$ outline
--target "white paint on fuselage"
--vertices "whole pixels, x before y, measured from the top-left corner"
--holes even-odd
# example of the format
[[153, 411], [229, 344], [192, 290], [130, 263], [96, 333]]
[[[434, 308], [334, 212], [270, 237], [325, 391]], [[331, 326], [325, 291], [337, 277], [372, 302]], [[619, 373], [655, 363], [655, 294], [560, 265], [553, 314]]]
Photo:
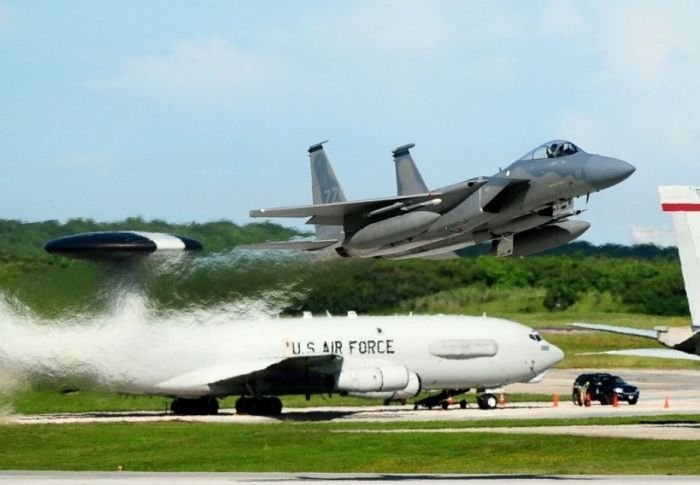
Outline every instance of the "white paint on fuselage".
[[[492, 388], [515, 382], [526, 382], [560, 362], [564, 355], [561, 350], [545, 341], [532, 338], [534, 331], [527, 327], [507, 320], [485, 317], [443, 316], [401, 316], [369, 317], [363, 316], [350, 319], [338, 317], [315, 317], [311, 319], [282, 319], [242, 322], [226, 333], [230, 350], [228, 363], [235, 367], [235, 361], [246, 362], [287, 357], [335, 354], [343, 356], [343, 364], [352, 367], [388, 362], [401, 365], [420, 376], [423, 389], [465, 388]], [[443, 358], [430, 353], [431, 344], [451, 340], [483, 342], [490, 341], [498, 348], [494, 356], [465, 358]], [[149, 393], [149, 388], [142, 388], [141, 392]]]

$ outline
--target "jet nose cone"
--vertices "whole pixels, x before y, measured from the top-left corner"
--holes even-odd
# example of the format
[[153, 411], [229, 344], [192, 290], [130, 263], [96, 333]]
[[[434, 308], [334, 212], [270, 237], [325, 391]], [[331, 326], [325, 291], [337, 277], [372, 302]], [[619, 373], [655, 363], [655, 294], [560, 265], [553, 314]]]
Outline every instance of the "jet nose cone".
[[586, 163], [586, 181], [597, 190], [601, 190], [617, 184], [629, 177], [637, 168], [625, 161], [613, 158], [595, 155]]
[[551, 352], [550, 358], [551, 360], [548, 367], [552, 367], [554, 366], [563, 360], [565, 356], [563, 351], [555, 345], [550, 344], [550, 354]]

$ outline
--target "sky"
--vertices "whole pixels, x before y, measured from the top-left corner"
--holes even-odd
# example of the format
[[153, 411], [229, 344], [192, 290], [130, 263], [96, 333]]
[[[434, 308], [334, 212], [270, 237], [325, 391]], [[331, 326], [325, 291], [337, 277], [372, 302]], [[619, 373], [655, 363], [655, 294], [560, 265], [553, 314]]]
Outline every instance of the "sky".
[[[394, 195], [396, 188], [391, 149], [406, 143], [416, 143], [412, 152], [429, 187], [438, 187], [477, 176], [489, 176], [539, 144], [552, 139], [569, 139], [587, 151], [624, 159], [638, 167], [631, 179], [576, 204], [592, 227], [582, 238], [595, 243], [669, 242], [670, 218], [659, 210], [658, 184], [700, 184], [700, 2], [690, 1], [360, 1], [104, 1], [0, 1], [0, 218], [33, 221], [82, 217], [110, 222], [134, 215], [176, 222], [227, 220], [247, 224], [249, 209], [311, 203], [307, 147], [322, 140], [349, 199]], [[302, 219], [277, 221], [304, 228]]]

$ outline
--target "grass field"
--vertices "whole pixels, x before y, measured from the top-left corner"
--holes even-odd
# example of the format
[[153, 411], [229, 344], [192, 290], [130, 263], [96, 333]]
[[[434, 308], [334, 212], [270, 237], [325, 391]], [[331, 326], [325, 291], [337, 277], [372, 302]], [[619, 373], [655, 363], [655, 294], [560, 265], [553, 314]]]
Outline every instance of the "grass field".
[[[25, 414], [92, 412], [133, 411], [143, 410], [154, 411], [165, 410], [169, 408], [171, 399], [163, 397], [135, 396], [125, 396], [114, 392], [90, 390], [66, 393], [56, 389], [25, 389], [7, 397], [4, 402], [16, 413]], [[285, 407], [297, 408], [327, 406], [373, 406], [382, 404], [382, 400], [357, 398], [347, 396], [331, 395], [314, 395], [308, 401], [302, 396], [282, 396]], [[508, 402], [550, 402], [553, 397], [545, 394], [508, 394]], [[237, 397], [228, 397], [219, 401], [221, 408], [233, 408]], [[474, 398], [473, 393], [467, 398], [473, 402]]]
[[[312, 472], [440, 473], [615, 474], [700, 474], [700, 463], [697, 459], [697, 444], [691, 441], [674, 441], [672, 446], [664, 446], [663, 442], [639, 439], [608, 439], [537, 435], [505, 435], [489, 433], [461, 433], [379, 434], [338, 432], [348, 428], [331, 425], [287, 424], [255, 425], [175, 423], [72, 425], [0, 425], [0, 469], [51, 470], [115, 470], [120, 466], [129, 471], [267, 471]], [[372, 429], [383, 429], [373, 424]]]

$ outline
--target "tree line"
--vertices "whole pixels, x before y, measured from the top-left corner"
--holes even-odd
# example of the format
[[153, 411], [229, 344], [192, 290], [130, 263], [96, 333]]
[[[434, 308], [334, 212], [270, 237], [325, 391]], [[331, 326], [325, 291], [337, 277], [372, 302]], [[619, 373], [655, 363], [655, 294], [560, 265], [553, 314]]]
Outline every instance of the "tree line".
[[282, 257], [265, 253], [239, 254], [232, 250], [241, 244], [303, 236], [298, 231], [270, 223], [239, 225], [229, 221], [185, 224], [170, 224], [160, 220], [146, 221], [140, 218], [130, 218], [123, 221], [104, 223], [83, 219], [30, 223], [0, 219], [0, 288], [18, 297], [30, 306], [50, 312], [53, 307], [68, 308], [98, 300], [101, 282], [109, 281], [110, 270], [91, 263], [50, 256], [41, 249], [45, 242], [56, 237], [90, 231], [129, 229], [172, 233], [199, 239], [206, 247], [201, 256], [167, 271], [143, 269], [135, 276], [141, 289], [162, 307], [169, 308], [194, 304], [205, 305], [270, 294], [280, 295], [280, 305], [288, 314], [303, 311], [342, 313], [353, 310], [363, 313], [389, 313], [422, 308], [425, 299], [439, 294], [445, 299], [464, 297], [456, 290], [469, 289], [472, 295], [497, 289], [501, 295], [510, 295], [509, 290], [533, 290], [525, 293], [542, 295], [538, 307], [552, 312], [565, 310], [590, 295], [605, 295], [617, 311], [665, 315], [688, 315], [688, 307], [676, 249], [651, 246], [594, 245], [584, 242], [572, 243], [541, 254], [523, 258], [496, 258], [488, 254], [488, 246], [469, 248], [460, 259], [435, 261], [419, 260], [396, 261], [380, 260], [320, 260], [308, 254]]

